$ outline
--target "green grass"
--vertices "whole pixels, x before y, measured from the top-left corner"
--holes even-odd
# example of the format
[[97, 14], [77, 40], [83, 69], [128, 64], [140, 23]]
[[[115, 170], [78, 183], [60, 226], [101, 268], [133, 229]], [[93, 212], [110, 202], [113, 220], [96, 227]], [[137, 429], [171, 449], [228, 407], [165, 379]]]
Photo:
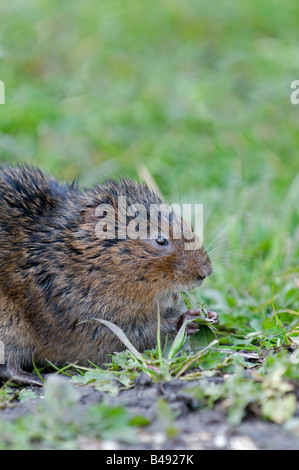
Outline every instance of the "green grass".
[[[269, 400], [289, 399], [291, 391], [265, 396], [261, 384], [278, 366], [280, 379], [288, 381], [296, 373], [285, 348], [286, 343], [296, 346], [296, 329], [299, 319], [299, 158], [298, 107], [290, 103], [290, 82], [298, 77], [298, 24], [299, 4], [294, 0], [237, 1], [226, 0], [219, 6], [210, 1], [174, 0], [148, 1], [93, 0], [66, 2], [33, 0], [25, 5], [19, 0], [1, 4], [0, 77], [6, 85], [6, 104], [0, 106], [0, 163], [25, 162], [37, 165], [61, 178], [70, 180], [79, 175], [82, 186], [90, 185], [109, 177], [121, 175], [140, 178], [142, 165], [146, 167], [168, 202], [195, 202], [204, 204], [205, 226], [205, 243], [214, 238], [219, 241], [212, 254], [214, 273], [194, 295], [194, 301], [204, 301], [209, 308], [218, 312], [220, 319], [217, 335], [219, 343], [197, 360], [198, 372], [226, 368], [241, 389], [242, 374], [249, 364], [241, 355], [235, 360], [232, 351], [253, 351], [268, 358], [264, 364], [255, 364], [262, 381], [248, 381], [254, 389], [251, 393], [266, 419], [287, 420], [292, 414], [292, 403], [282, 418], [269, 417]], [[243, 418], [244, 407], [236, 397], [230, 400], [234, 423]], [[154, 368], [165, 367], [164, 359], [154, 356]], [[225, 397], [234, 389], [228, 382]], [[208, 392], [203, 387], [202, 396], [206, 397]]]

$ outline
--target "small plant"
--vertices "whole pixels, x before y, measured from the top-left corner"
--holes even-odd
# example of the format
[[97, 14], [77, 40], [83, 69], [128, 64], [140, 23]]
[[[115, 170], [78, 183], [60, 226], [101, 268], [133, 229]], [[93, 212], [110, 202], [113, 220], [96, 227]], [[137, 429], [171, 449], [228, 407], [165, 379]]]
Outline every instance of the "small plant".
[[133, 419], [125, 408], [121, 406], [109, 406], [103, 403], [91, 405], [87, 412], [83, 409], [80, 400], [81, 395], [67, 380], [58, 376], [51, 375], [45, 384], [45, 395], [44, 400], [40, 401], [34, 412], [18, 419], [14, 422], [1, 422], [0, 433], [0, 449], [76, 449], [84, 446], [84, 442], [92, 440], [100, 442], [104, 440], [116, 440], [133, 443], [137, 441], [136, 427], [146, 423], [137, 417]]

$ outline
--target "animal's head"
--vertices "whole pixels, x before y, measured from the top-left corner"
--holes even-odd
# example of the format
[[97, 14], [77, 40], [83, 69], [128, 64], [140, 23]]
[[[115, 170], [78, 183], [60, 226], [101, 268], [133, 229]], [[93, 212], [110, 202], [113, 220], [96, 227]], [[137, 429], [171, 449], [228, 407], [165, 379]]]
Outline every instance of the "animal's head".
[[200, 284], [212, 271], [211, 261], [189, 226], [169, 208], [165, 205], [157, 195], [145, 185], [131, 180], [123, 179], [118, 182], [110, 180], [103, 185], [99, 185], [85, 193], [82, 202], [80, 229], [78, 233], [78, 240], [81, 240], [81, 247], [84, 251], [84, 257], [92, 269], [108, 281], [117, 278], [119, 290], [130, 295], [131, 289], [141, 296], [157, 297], [163, 292], [176, 292], [180, 290], [188, 290]]

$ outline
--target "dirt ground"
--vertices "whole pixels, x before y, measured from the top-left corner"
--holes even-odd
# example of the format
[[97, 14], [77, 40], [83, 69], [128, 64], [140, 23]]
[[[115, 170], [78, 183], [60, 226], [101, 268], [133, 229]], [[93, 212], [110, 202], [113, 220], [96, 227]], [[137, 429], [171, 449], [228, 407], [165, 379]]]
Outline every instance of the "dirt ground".
[[[286, 431], [283, 426], [263, 420], [249, 413], [245, 419], [239, 426], [235, 427], [229, 424], [220, 406], [212, 409], [199, 409], [198, 402], [182, 390], [189, 386], [196, 387], [197, 381], [190, 382], [174, 381], [157, 384], [147, 380], [141, 378], [134, 388], [120, 391], [118, 397], [109, 397], [109, 403], [116, 405], [125, 405], [133, 415], [142, 415], [150, 420], [151, 424], [140, 429], [138, 434], [139, 443], [133, 445], [123, 444], [116, 441], [89, 442], [82, 446], [89, 449], [121, 450], [125, 449], [132, 450], [261, 450], [299, 450], [299, 437]], [[166, 437], [165, 426], [157, 417], [156, 407], [158, 398], [164, 398], [177, 416], [173, 424], [177, 430], [177, 435], [171, 439]], [[38, 400], [29, 400], [22, 404], [17, 401], [14, 406], [0, 410], [0, 420], [13, 420], [22, 415], [33, 412]], [[79, 388], [82, 395], [80, 401], [83, 409], [103, 400], [103, 392], [95, 391], [92, 387], [84, 386]], [[30, 387], [36, 392], [42, 395], [42, 389]], [[299, 418], [299, 406], [294, 417]]]

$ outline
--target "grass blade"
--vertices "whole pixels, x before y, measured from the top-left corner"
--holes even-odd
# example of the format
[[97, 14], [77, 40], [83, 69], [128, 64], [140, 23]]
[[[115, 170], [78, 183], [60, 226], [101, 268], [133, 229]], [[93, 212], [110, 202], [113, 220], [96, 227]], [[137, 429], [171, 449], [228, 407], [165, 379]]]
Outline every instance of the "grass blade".
[[103, 324], [109, 328], [124, 344], [131, 353], [145, 365], [146, 365], [146, 363], [142, 355], [141, 354], [130, 341], [125, 334], [122, 329], [110, 321], [98, 318], [93, 318], [93, 320], [95, 320]]

